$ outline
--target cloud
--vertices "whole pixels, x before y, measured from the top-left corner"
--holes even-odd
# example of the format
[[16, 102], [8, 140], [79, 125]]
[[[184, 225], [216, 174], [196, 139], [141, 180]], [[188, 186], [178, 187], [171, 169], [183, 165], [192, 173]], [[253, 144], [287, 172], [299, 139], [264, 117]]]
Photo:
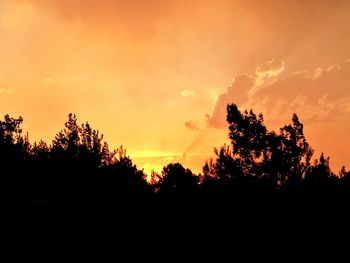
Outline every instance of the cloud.
[[[242, 109], [253, 109], [258, 112], [263, 112], [267, 120], [279, 120], [285, 116], [290, 116], [295, 112], [303, 117], [304, 121], [310, 122], [330, 120], [338, 120], [350, 116], [350, 61], [346, 60], [343, 64], [295, 72], [282, 77], [279, 76], [284, 67], [284, 62], [276, 63], [272, 61], [258, 66], [255, 76], [249, 75], [244, 75], [236, 77], [227, 91], [219, 96], [214, 109], [209, 120], [209, 126], [217, 128], [226, 128], [226, 107], [228, 103], [235, 103]], [[263, 79], [268, 78], [268, 80], [261, 80], [261, 75], [265, 75]]]
[[248, 93], [254, 86], [256, 77], [246, 74], [245, 75], [241, 75], [234, 78], [231, 84], [228, 88], [226, 92], [220, 95], [217, 100], [214, 110], [212, 114], [208, 119], [208, 125], [217, 128], [226, 128], [226, 110], [227, 104], [234, 102], [239, 105], [245, 103], [248, 99]]
[[187, 89], [182, 91], [181, 90], [180, 95], [184, 97], [191, 96], [195, 95], [195, 92], [192, 90]]
[[10, 95], [14, 93], [14, 90], [5, 88], [0, 88], [0, 93], [3, 94]]
[[280, 61], [274, 60], [273, 59], [269, 61], [258, 66], [255, 73], [256, 75], [256, 82], [255, 86], [258, 87], [262, 85], [263, 85], [267, 78], [275, 77], [277, 76], [284, 71], [284, 61]]
[[269, 61], [258, 66], [256, 70], [256, 75], [262, 75], [267, 77], [276, 76], [280, 74], [284, 69], [284, 61], [278, 61], [273, 59]]
[[198, 126], [198, 121], [194, 121], [190, 120], [190, 121], [185, 122], [185, 126], [190, 129], [193, 130], [200, 130]]
[[227, 104], [231, 103], [235, 103], [238, 105], [242, 105], [248, 102], [252, 96], [265, 86], [273, 82], [278, 75], [284, 71], [284, 61], [278, 61], [273, 59], [261, 64], [256, 68], [255, 75], [246, 74], [240, 75], [234, 78], [231, 83], [226, 92], [220, 95], [217, 100], [212, 116], [208, 120], [209, 126], [221, 129], [226, 127], [226, 108]]
[[[350, 112], [348, 106], [350, 103], [350, 62], [346, 62], [341, 65], [331, 66], [325, 69], [317, 68], [314, 70], [306, 70], [294, 73], [284, 78], [278, 79], [267, 87], [256, 93], [250, 104], [259, 106], [266, 109], [266, 114], [276, 117], [282, 114], [290, 114], [293, 112], [301, 113], [306, 121], [321, 121], [342, 118], [349, 115]], [[270, 105], [276, 105], [273, 107]]]

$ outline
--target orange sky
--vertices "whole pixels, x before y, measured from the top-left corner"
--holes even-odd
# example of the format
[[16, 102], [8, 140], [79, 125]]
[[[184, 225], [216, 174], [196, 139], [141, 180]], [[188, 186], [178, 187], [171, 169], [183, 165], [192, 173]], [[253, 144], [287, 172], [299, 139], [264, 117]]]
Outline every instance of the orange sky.
[[263, 111], [268, 127], [275, 129], [288, 122], [293, 112], [297, 112], [304, 123], [307, 137], [315, 149], [331, 156], [331, 161], [337, 170], [342, 163], [350, 166], [350, 140], [348, 136], [350, 129], [350, 2], [345, 0], [255, 1], [219, 1], [119, 0], [0, 0], [0, 114], [22, 115], [25, 121], [24, 128], [29, 131], [31, 140], [43, 139], [50, 141], [62, 127], [69, 112], [76, 113], [80, 121], [88, 121], [102, 132], [113, 149], [122, 143], [135, 162], [146, 170], [157, 169], [169, 162], [180, 161], [197, 173], [214, 148], [225, 142], [227, 135], [224, 111], [226, 102], [237, 102], [242, 109], [251, 107], [257, 111]]

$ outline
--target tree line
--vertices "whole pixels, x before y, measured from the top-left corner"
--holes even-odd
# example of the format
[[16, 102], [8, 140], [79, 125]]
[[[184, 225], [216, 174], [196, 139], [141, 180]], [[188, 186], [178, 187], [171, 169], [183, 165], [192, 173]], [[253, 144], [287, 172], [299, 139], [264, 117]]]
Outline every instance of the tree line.
[[229, 104], [226, 109], [230, 143], [214, 150], [216, 157], [204, 163], [202, 174], [196, 175], [178, 163], [171, 163], [165, 166], [161, 173], [152, 172], [150, 181], [146, 181], [147, 177], [143, 170], [138, 169], [127, 155], [124, 148], [120, 147], [116, 150], [111, 150], [98, 130], [93, 129], [88, 122], [79, 125], [75, 114], [69, 114], [63, 129], [57, 133], [51, 144], [42, 141], [31, 143], [22, 130], [23, 117], [14, 118], [7, 115], [0, 122], [0, 185], [4, 201], [11, 202], [37, 203], [74, 202], [92, 203], [97, 202], [114, 202], [136, 197], [142, 200], [180, 196], [231, 196], [249, 194], [299, 194], [350, 193], [350, 172], [343, 167], [338, 174], [332, 172], [329, 165], [329, 157], [322, 155], [316, 160], [312, 159], [314, 151], [307, 142], [303, 130], [303, 125], [294, 113], [290, 124], [284, 126], [278, 132], [270, 131], [266, 128], [262, 114], [256, 115], [252, 110], [241, 112], [235, 104]]

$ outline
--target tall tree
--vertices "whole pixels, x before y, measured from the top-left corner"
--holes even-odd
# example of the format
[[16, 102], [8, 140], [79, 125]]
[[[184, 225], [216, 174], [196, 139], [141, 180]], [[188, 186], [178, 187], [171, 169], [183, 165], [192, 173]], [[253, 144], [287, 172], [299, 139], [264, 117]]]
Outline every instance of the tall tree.
[[185, 194], [192, 193], [196, 191], [198, 186], [198, 177], [193, 174], [190, 170], [185, 168], [179, 163], [172, 163], [164, 167], [162, 173], [161, 177], [158, 183], [159, 193]]

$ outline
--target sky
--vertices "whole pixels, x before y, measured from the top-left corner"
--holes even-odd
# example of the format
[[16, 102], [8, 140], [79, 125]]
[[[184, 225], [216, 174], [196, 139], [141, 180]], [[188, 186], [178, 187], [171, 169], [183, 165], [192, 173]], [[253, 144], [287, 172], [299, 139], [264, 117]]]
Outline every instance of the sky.
[[283, 1], [271, 0], [218, 0], [214, 1], [202, 0], [148, 0], [0, 0], [0, 114], [24, 117], [24, 129], [29, 132], [31, 142], [43, 139], [49, 143], [63, 126], [69, 112], [76, 113], [80, 122], [88, 121], [95, 128], [100, 130], [112, 149], [122, 144], [136, 164], [147, 172], [160, 169], [169, 162], [181, 162], [195, 172], [200, 172], [203, 164], [213, 153], [213, 148], [226, 143], [228, 130], [225, 121], [225, 110], [227, 103], [237, 103], [240, 109], [250, 109], [263, 114], [268, 128], [275, 130], [290, 122], [293, 112], [297, 113], [305, 126], [305, 133], [317, 156], [322, 152], [331, 156], [331, 165], [336, 171], [343, 164], [350, 167], [350, 74], [350, 1], [342, 0], [287, 0]]

